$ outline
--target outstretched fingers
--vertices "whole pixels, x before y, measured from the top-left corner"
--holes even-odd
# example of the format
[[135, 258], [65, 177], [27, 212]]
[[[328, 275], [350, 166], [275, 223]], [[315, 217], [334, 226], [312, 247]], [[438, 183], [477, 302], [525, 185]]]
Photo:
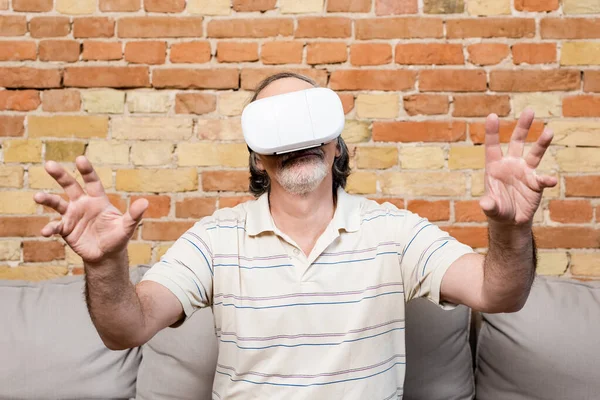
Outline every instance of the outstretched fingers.
[[63, 221], [61, 220], [55, 220], [57, 221], [52, 221], [49, 223], [43, 228], [42, 227], [41, 234], [45, 237], [50, 237], [54, 235], [55, 234], [61, 234], [63, 229]]
[[141, 220], [144, 212], [148, 209], [149, 203], [147, 199], [141, 199], [137, 200], [131, 204], [129, 210], [124, 214], [123, 218], [123, 222], [124, 228], [127, 232], [132, 233]]
[[83, 179], [88, 195], [95, 197], [105, 196], [105, 192], [102, 184], [98, 176], [89, 160], [83, 156], [79, 156], [76, 160], [76, 166]]
[[534, 120], [534, 112], [530, 109], [525, 109], [522, 113], [519, 119], [516, 127], [511, 137], [508, 149], [507, 156], [514, 157], [518, 158], [522, 157], [526, 139], [530, 129]]
[[547, 128], [538, 139], [532, 148], [529, 152], [525, 157], [525, 160], [528, 166], [534, 169], [538, 167], [546, 151], [549, 147], [553, 139], [553, 132]]
[[85, 194], [82, 188], [73, 176], [72, 176], [59, 164], [53, 161], [48, 161], [45, 165], [45, 169], [50, 176], [52, 176], [63, 189], [71, 201], [77, 200], [81, 196]]
[[63, 215], [66, 213], [68, 206], [68, 202], [59, 196], [55, 194], [49, 194], [47, 193], [39, 192], [34, 195], [34, 201], [39, 204], [52, 208], [60, 214]]
[[497, 114], [492, 114], [487, 117], [485, 125], [485, 154], [486, 164], [501, 160], [503, 155], [502, 150], [500, 146], [499, 129], [499, 122]]

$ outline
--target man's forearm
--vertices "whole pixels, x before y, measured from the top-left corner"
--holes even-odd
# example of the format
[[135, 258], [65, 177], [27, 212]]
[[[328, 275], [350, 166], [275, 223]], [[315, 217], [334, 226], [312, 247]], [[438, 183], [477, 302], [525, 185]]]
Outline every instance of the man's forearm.
[[535, 274], [535, 269], [537, 264], [536, 249], [531, 226], [518, 226], [500, 225], [490, 222], [489, 229], [489, 248], [484, 263], [484, 280], [483, 293], [485, 297], [485, 302], [500, 312], [511, 312], [520, 310], [526, 302]]
[[143, 332], [144, 322], [143, 309], [134, 286], [130, 281], [127, 252], [97, 264], [85, 264], [86, 290], [85, 289], [86, 300], [91, 318], [100, 336], [107, 347], [114, 350], [128, 348], [137, 346], [141, 332]]

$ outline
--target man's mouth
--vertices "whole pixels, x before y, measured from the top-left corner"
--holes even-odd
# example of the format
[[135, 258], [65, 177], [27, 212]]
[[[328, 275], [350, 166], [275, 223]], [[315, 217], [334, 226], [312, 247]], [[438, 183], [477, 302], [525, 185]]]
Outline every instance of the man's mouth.
[[286, 166], [285, 165], [295, 161], [316, 156], [317, 157], [322, 158], [323, 156], [319, 150], [303, 150], [301, 151], [293, 152], [285, 155], [282, 161], [282, 166]]

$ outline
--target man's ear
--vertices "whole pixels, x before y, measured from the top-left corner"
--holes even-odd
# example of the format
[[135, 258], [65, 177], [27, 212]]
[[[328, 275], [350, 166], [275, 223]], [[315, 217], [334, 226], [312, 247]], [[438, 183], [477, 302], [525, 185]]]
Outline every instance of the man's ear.
[[255, 159], [255, 164], [259, 170], [264, 172], [265, 170], [265, 169], [260, 156], [256, 153], [254, 153], [253, 156]]
[[341, 147], [340, 140], [338, 139], [336, 144], [336, 148], [335, 157], [337, 158], [341, 156]]

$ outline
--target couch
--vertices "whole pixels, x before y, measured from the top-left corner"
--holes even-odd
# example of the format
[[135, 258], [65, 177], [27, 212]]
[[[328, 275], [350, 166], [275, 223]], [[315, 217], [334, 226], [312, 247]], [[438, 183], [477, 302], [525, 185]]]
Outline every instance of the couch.
[[[526, 306], [519, 313], [492, 315], [473, 314], [463, 305], [452, 311], [444, 311], [423, 299], [408, 302], [406, 315], [407, 369], [404, 400], [457, 400], [477, 398], [483, 400], [515, 400], [536, 399], [545, 400], [600, 399], [600, 282], [584, 282], [538, 277]], [[141, 347], [122, 351], [109, 351], [102, 343], [87, 312], [83, 294], [83, 276], [73, 276], [38, 283], [19, 281], [0, 281], [0, 399], [168, 399], [197, 400], [210, 399], [217, 350], [211, 309], [199, 310], [179, 328], [166, 328]], [[130, 269], [132, 283], [138, 283], [149, 267], [140, 266]]]

